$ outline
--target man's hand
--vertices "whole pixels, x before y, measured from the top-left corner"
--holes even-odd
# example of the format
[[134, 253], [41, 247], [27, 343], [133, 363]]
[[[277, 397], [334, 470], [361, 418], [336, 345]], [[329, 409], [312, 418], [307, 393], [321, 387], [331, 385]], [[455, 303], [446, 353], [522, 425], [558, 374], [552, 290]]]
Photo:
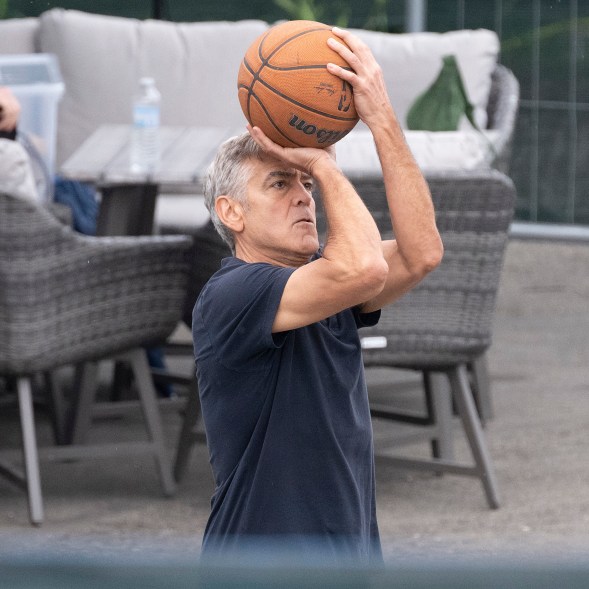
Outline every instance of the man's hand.
[[247, 125], [247, 129], [252, 137], [265, 153], [272, 157], [278, 159], [291, 166], [314, 177], [314, 170], [318, 166], [329, 165], [336, 169], [335, 156], [335, 149], [333, 145], [322, 149], [309, 147], [301, 147], [293, 148], [280, 146], [267, 137], [259, 127], [251, 127], [251, 125]]
[[20, 113], [20, 104], [8, 87], [0, 87], [0, 131], [13, 131], [17, 125]]
[[327, 67], [329, 72], [350, 83], [353, 89], [354, 103], [358, 116], [372, 129], [387, 120], [396, 117], [390, 102], [381, 68], [367, 45], [356, 36], [347, 31], [334, 27], [332, 31], [334, 35], [341, 38], [347, 45], [339, 42], [332, 38], [327, 39], [329, 47], [338, 53], [351, 67], [352, 71], [343, 68], [333, 63], [328, 63]]

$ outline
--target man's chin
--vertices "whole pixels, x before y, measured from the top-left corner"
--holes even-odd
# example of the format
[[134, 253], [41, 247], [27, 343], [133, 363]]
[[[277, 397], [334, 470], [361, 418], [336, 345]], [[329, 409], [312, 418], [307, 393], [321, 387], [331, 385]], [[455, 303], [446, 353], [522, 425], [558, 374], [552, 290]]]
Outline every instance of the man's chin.
[[303, 240], [302, 253], [306, 255], [310, 256], [316, 253], [319, 248], [319, 242], [317, 237], [309, 236]]

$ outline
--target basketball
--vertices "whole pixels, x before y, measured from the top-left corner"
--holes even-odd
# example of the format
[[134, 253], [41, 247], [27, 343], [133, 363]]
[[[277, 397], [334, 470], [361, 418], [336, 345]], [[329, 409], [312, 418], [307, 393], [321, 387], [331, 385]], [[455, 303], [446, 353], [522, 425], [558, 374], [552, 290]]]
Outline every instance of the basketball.
[[276, 143], [286, 147], [309, 147], [324, 148], [343, 138], [359, 121], [354, 105], [351, 84], [328, 72], [326, 64], [330, 62], [350, 70], [349, 65], [334, 51], [327, 46], [327, 39], [331, 36], [344, 45], [342, 40], [331, 33], [331, 27], [315, 21], [296, 20], [275, 25], [256, 39], [248, 49], [240, 66], [238, 76], [238, 94], [241, 107], [250, 124], [261, 128], [267, 136]]

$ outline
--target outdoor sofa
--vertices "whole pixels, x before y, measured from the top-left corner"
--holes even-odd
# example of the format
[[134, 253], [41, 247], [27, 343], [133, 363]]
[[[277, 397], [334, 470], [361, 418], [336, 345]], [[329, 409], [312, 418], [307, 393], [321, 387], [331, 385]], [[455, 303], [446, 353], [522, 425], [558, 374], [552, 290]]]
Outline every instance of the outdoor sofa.
[[[0, 21], [0, 54], [50, 53], [56, 55], [65, 87], [58, 113], [56, 156], [57, 169], [98, 126], [107, 123], [130, 123], [131, 104], [140, 76], [153, 76], [162, 94], [162, 124], [169, 125], [244, 127], [246, 122], [237, 99], [237, 71], [247, 47], [271, 25], [262, 21], [177, 23], [106, 16], [56, 8], [43, 13], [39, 18], [25, 18]], [[498, 64], [499, 42], [495, 32], [480, 29], [435, 33], [390, 34], [371, 31], [355, 31], [371, 48], [382, 67], [392, 101], [402, 125], [406, 126], [407, 113], [418, 96], [432, 84], [441, 69], [443, 56], [454, 55], [457, 61], [467, 94], [474, 108], [474, 118], [485, 135], [475, 130], [464, 116], [456, 131], [407, 130], [407, 139], [423, 171], [445, 171], [495, 167], [507, 172], [510, 144], [517, 110], [518, 84], [510, 71]], [[339, 145], [339, 159], [345, 171], [353, 175], [378, 174], [378, 164], [369, 134], [360, 123]], [[167, 195], [159, 199], [156, 215], [159, 224], [174, 226], [180, 224], [201, 225], [208, 219], [201, 202], [186, 195]]]

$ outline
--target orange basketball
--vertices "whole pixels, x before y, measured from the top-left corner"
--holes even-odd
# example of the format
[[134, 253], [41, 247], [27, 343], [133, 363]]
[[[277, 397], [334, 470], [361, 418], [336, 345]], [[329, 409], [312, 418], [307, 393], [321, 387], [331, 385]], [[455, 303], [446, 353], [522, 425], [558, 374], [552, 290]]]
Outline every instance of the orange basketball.
[[350, 84], [328, 72], [326, 64], [331, 62], [350, 70], [349, 65], [334, 51], [328, 47], [327, 40], [331, 35], [343, 44], [342, 40], [332, 35], [330, 27], [319, 22], [299, 20], [276, 25], [256, 39], [247, 51], [239, 69], [238, 80], [238, 94], [241, 107], [250, 124], [260, 127], [270, 139], [283, 146], [295, 147], [300, 146], [324, 148], [343, 138], [358, 122]]

